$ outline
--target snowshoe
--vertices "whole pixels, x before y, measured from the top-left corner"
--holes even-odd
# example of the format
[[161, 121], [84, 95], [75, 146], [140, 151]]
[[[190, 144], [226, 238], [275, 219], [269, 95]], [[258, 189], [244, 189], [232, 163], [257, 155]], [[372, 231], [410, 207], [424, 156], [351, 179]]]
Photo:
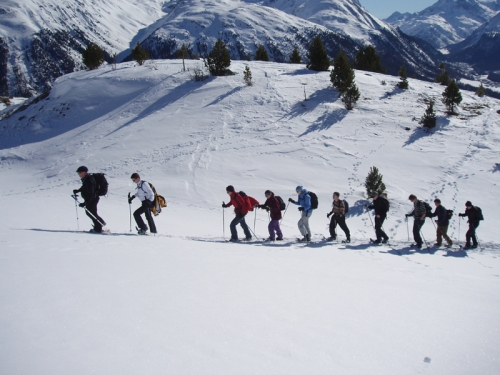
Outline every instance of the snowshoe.
[[370, 238], [369, 243], [372, 244], [380, 244], [381, 242], [379, 240], [375, 240]]
[[348, 244], [352, 241], [349, 239], [345, 239], [347, 240], [343, 240], [342, 243], [343, 244]]

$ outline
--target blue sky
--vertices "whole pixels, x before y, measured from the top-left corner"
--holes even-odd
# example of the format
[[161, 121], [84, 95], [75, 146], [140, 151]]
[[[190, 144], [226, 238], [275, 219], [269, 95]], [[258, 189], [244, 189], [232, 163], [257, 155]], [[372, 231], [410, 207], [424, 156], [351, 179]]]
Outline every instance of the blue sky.
[[381, 19], [389, 17], [393, 12], [398, 11], [402, 13], [407, 12], [416, 12], [422, 10], [431, 5], [437, 2], [437, 0], [422, 0], [418, 1], [412, 0], [359, 0], [362, 5], [372, 14]]

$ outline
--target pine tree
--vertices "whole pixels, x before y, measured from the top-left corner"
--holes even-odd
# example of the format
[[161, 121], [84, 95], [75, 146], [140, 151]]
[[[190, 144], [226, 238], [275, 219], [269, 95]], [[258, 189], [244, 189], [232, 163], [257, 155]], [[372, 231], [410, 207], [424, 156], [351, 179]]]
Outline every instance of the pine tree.
[[117, 60], [118, 54], [116, 52], [111, 55], [112, 61], [112, 69], [115, 70], [116, 70]]
[[380, 56], [378, 56], [374, 47], [370, 45], [363, 49], [360, 49], [356, 57], [355, 64], [356, 69], [361, 70], [382, 73], [386, 73], [386, 69], [382, 67], [381, 62]]
[[333, 85], [339, 92], [341, 94], [347, 90], [351, 86], [354, 81], [354, 71], [350, 66], [349, 61], [346, 55], [341, 48], [334, 60], [333, 64], [333, 68], [330, 75], [330, 79]]
[[257, 49], [256, 51], [255, 58], [256, 61], [269, 61], [269, 58], [266, 50], [264, 46], [262, 45], [260, 45]]
[[250, 69], [248, 65], [245, 66], [244, 75], [244, 80], [247, 85], [248, 86], [252, 86], [253, 82], [252, 81], [252, 74]]
[[93, 70], [98, 68], [104, 61], [104, 54], [102, 49], [98, 45], [93, 43], [89, 43], [89, 44], [82, 54], [83, 63], [87, 66], [89, 70]]
[[462, 100], [462, 96], [459, 88], [455, 80], [452, 80], [444, 91], [442, 95], [442, 101], [444, 105], [448, 108], [448, 114], [455, 114], [455, 107], [459, 105]]
[[208, 55], [205, 61], [205, 63], [210, 72], [214, 76], [221, 76], [227, 74], [228, 68], [231, 63], [230, 55], [223, 41], [219, 38], [215, 44], [213, 49]]
[[477, 96], [482, 97], [486, 95], [486, 90], [481, 82], [480, 85], [477, 90], [476, 93]]
[[342, 95], [341, 99], [344, 104], [346, 109], [351, 111], [354, 107], [354, 106], [359, 99], [360, 98], [360, 94], [358, 89], [355, 83], [353, 82]]
[[138, 42], [136, 46], [132, 51], [132, 56], [137, 63], [141, 66], [143, 65], [146, 60], [149, 60], [149, 53], [141, 47], [140, 43]]
[[328, 71], [330, 64], [330, 60], [325, 49], [320, 36], [316, 36], [313, 40], [309, 47], [309, 51], [308, 55], [309, 63], [307, 64], [307, 68], [312, 70], [319, 71]]
[[447, 71], [444, 63], [441, 63], [438, 69], [442, 72], [436, 77], [435, 82], [437, 82], [441, 84], [447, 86], [450, 82], [450, 78]]
[[182, 59], [183, 65], [183, 71], [186, 71], [185, 64], [185, 59], [187, 59], [189, 57], [186, 45], [183, 43], [181, 47], [177, 52], [177, 54], [178, 58]]
[[399, 88], [404, 89], [408, 89], [409, 86], [407, 78], [407, 74], [405, 65], [404, 65], [402, 66], [401, 67], [399, 72], [398, 73], [399, 78], [400, 76], [400, 81], [397, 85]]
[[434, 100], [430, 100], [427, 107], [425, 112], [419, 123], [428, 128], [432, 128], [436, 126], [436, 114], [434, 110], [434, 104], [435, 104]]
[[290, 57], [290, 62], [296, 64], [300, 64], [301, 62], [301, 57], [299, 52], [297, 48], [298, 47], [295, 47]]
[[378, 168], [374, 166], [370, 168], [370, 171], [365, 180], [365, 186], [368, 196], [371, 197], [376, 193], [382, 193], [386, 190], [386, 186], [383, 182], [383, 176], [379, 172]]

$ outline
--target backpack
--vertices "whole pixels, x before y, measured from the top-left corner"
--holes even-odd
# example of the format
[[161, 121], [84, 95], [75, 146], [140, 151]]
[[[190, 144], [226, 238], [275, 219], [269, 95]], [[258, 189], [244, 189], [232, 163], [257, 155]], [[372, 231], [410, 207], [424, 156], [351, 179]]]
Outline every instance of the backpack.
[[453, 216], [454, 211], [452, 210], [447, 209], [446, 212], [446, 218], [449, 220], [451, 220]]
[[278, 201], [280, 208], [281, 212], [282, 211], [286, 209], [286, 205], [282, 198], [279, 196], [275, 196], [275, 197]]
[[425, 207], [425, 216], [430, 218], [433, 213], [432, 207], [426, 202], [424, 200], [423, 203]]
[[96, 183], [96, 192], [97, 196], [103, 196], [107, 195], [109, 183], [108, 183], [104, 173], [93, 173], [91, 176], [93, 177]]
[[480, 221], [484, 220], [484, 219], [481, 208], [480, 208], [476, 206], [474, 206], [475, 212], [475, 216], [478, 221]]
[[[157, 193], [155, 188], [154, 185], [149, 182], [145, 181], [143, 181], [148, 183], [154, 195], [154, 202], [153, 200], [152, 205], [150, 208], [154, 216], [158, 216], [162, 211], [162, 207], [163, 208], [167, 207], [167, 202], [165, 198]], [[141, 183], [141, 188], [144, 192], [144, 189], [142, 189], [142, 185]]]
[[318, 207], [318, 198], [316, 194], [310, 191], [308, 193], [311, 199], [311, 208], [313, 209], [317, 209]]
[[349, 205], [347, 201], [345, 200], [343, 200], [344, 206], [344, 214], [347, 214], [349, 211]]
[[386, 198], [379, 195], [379, 198], [376, 199], [381, 199], [382, 205], [386, 211], [387, 212], [389, 212], [390, 208], [390, 204], [388, 200], [387, 198], [386, 200]]
[[241, 190], [238, 194], [243, 198], [246, 204], [246, 207], [248, 211], [253, 211], [255, 206], [260, 204], [259, 203], [254, 197], [248, 196], [248, 195], [242, 191]]

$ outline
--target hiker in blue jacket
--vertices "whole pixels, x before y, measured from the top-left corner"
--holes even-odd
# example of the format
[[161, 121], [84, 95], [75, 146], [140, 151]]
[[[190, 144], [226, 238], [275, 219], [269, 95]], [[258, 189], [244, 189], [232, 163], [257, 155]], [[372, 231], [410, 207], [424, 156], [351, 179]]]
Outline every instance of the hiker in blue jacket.
[[296, 191], [298, 195], [298, 200], [297, 202], [290, 197], [288, 201], [299, 206], [298, 210], [301, 211], [301, 217], [298, 223], [298, 227], [301, 233], [304, 237], [298, 241], [305, 242], [309, 242], [311, 239], [311, 231], [309, 227], [309, 219], [311, 216], [313, 211], [311, 202], [311, 198], [306, 189], [301, 186], [297, 186]]

